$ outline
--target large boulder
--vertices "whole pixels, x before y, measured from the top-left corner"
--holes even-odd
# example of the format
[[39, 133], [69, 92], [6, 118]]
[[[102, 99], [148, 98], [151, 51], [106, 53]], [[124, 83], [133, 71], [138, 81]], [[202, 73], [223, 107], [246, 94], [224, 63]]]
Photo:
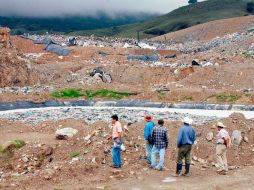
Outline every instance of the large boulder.
[[239, 146], [241, 143], [243, 138], [241, 133], [242, 132], [238, 130], [234, 130], [232, 134], [232, 138], [231, 136], [232, 140], [232, 143], [235, 145]]
[[61, 140], [65, 140], [65, 139], [73, 137], [78, 131], [78, 130], [71, 128], [61, 128], [63, 129], [58, 129], [55, 134], [57, 139]]

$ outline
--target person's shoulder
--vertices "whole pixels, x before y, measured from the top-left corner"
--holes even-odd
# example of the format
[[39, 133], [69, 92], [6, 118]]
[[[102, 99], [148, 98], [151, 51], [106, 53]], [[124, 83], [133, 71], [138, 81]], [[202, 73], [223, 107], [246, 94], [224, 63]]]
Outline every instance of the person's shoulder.
[[118, 120], [116, 123], [116, 126], [121, 127], [122, 125]]

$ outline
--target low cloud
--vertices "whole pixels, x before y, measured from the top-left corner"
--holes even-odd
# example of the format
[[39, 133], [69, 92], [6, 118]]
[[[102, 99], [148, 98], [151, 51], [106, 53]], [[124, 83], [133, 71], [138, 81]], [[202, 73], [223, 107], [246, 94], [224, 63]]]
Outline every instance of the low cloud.
[[0, 0], [0, 16], [18, 16], [41, 17], [51, 17], [55, 16], [76, 15], [89, 15], [93, 16], [101, 11], [105, 12], [110, 15], [116, 15], [120, 13], [131, 12], [138, 12], [161, 13], [166, 13], [180, 6], [187, 4], [187, 0]]

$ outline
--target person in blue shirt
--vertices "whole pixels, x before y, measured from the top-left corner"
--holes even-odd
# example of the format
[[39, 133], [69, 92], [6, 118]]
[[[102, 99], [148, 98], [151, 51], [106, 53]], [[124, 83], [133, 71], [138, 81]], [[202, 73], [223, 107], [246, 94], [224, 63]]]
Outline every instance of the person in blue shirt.
[[181, 175], [188, 177], [186, 176], [189, 176], [191, 160], [191, 155], [192, 145], [194, 144], [195, 140], [195, 130], [191, 125], [193, 121], [192, 120], [191, 118], [185, 117], [183, 123], [184, 121], [184, 125], [179, 131], [177, 141], [178, 152], [177, 161], [176, 173], [173, 175], [177, 178], [180, 174], [182, 170], [182, 160], [185, 159], [185, 173]]
[[146, 125], [144, 127], [144, 138], [146, 142], [146, 154], [147, 162], [150, 166], [151, 162], [151, 151], [153, 147], [153, 145], [151, 141], [150, 141], [152, 134], [153, 129], [155, 125], [153, 121], [152, 122], [152, 118], [151, 115], [146, 115], [145, 117]]

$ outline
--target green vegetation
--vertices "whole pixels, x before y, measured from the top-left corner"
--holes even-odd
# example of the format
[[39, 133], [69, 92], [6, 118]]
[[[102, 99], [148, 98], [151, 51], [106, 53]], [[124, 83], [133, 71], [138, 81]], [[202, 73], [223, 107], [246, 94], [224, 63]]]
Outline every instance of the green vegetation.
[[190, 5], [181, 7], [167, 14], [161, 16], [155, 17], [155, 15], [147, 14], [122, 15], [117, 18], [113, 18], [101, 12], [97, 17], [81, 17], [49, 18], [34, 18], [6, 17], [0, 17], [0, 25], [10, 27], [15, 34], [21, 34], [25, 32], [42, 34], [47, 31], [50, 33], [57, 33], [73, 35], [89, 35], [104, 36], [127, 37], [137, 37], [137, 32], [140, 31], [140, 38], [148, 38], [157, 36], [187, 28], [199, 24], [215, 20], [237, 17], [248, 15], [253, 13], [254, 7], [254, 0], [209, 0], [196, 3], [196, 0], [189, 0]]
[[19, 149], [26, 145], [25, 141], [21, 140], [14, 140], [13, 143], [17, 149]]
[[71, 159], [79, 156], [81, 154], [79, 152], [75, 151], [72, 152], [71, 153], [70, 151], [69, 156]]
[[83, 96], [84, 96], [84, 95], [81, 89], [75, 89], [69, 88], [71, 89], [66, 89], [53, 92], [51, 95], [52, 97], [57, 98], [77, 98]]
[[70, 88], [72, 89], [67, 89], [56, 91], [49, 95], [55, 98], [76, 98], [84, 96], [84, 97], [92, 99], [91, 98], [99, 97], [97, 98], [110, 98], [121, 99], [130, 96], [131, 94], [127, 92], [117, 92], [110, 90], [106, 89], [94, 90], [96, 91], [91, 90], [87, 90], [83, 92], [82, 89], [76, 89]]
[[112, 98], [121, 99], [129, 96], [131, 94], [127, 92], [117, 92], [105, 89], [101, 89], [101, 90], [94, 91], [90, 90], [87, 90], [85, 93], [86, 97], [91, 98], [95, 97], [106, 98]]
[[92, 30], [83, 31], [75, 32], [72, 34], [89, 35], [94, 34], [100, 36], [109, 36], [132, 37], [137, 37], [137, 31], [140, 31], [140, 38], [148, 38], [157, 36], [171, 32], [187, 28], [195, 25], [204, 23], [215, 20], [237, 17], [244, 16], [250, 14], [246, 9], [247, 2], [254, 2], [253, 0], [208, 0], [204, 1], [179, 8], [165, 15], [160, 16], [145, 22], [121, 26], [114, 27], [106, 29]]
[[243, 94], [247, 97], [251, 97], [252, 95], [252, 93], [247, 93], [247, 92]]
[[191, 96], [183, 96], [181, 99], [181, 101], [193, 101], [193, 97]]
[[237, 101], [242, 97], [238, 95], [232, 95], [220, 94], [216, 94], [218, 95], [213, 95], [207, 98], [214, 98], [218, 100], [219, 101], [228, 102], [233, 103]]
[[199, 2], [196, 0], [189, 0], [188, 2], [189, 4], [193, 4]]
[[162, 92], [158, 92], [157, 95], [160, 100], [163, 100], [165, 98], [166, 94], [167, 93]]
[[28, 33], [32, 34], [34, 33], [41, 34], [45, 34], [46, 32], [53, 33], [57, 33], [66, 34], [71, 33], [77, 31], [92, 30], [111, 27], [113, 28], [117, 26], [122, 25], [130, 24], [144, 21], [158, 16], [157, 14], [144, 13], [140, 13], [132, 14], [124, 13], [118, 17], [114, 17], [110, 16], [105, 13], [101, 12], [96, 15], [96, 17], [88, 16], [77, 16], [55, 17], [44, 18], [24, 17], [0, 17], [0, 26], [6, 26], [12, 29], [13, 34], [20, 35], [24, 33]]

